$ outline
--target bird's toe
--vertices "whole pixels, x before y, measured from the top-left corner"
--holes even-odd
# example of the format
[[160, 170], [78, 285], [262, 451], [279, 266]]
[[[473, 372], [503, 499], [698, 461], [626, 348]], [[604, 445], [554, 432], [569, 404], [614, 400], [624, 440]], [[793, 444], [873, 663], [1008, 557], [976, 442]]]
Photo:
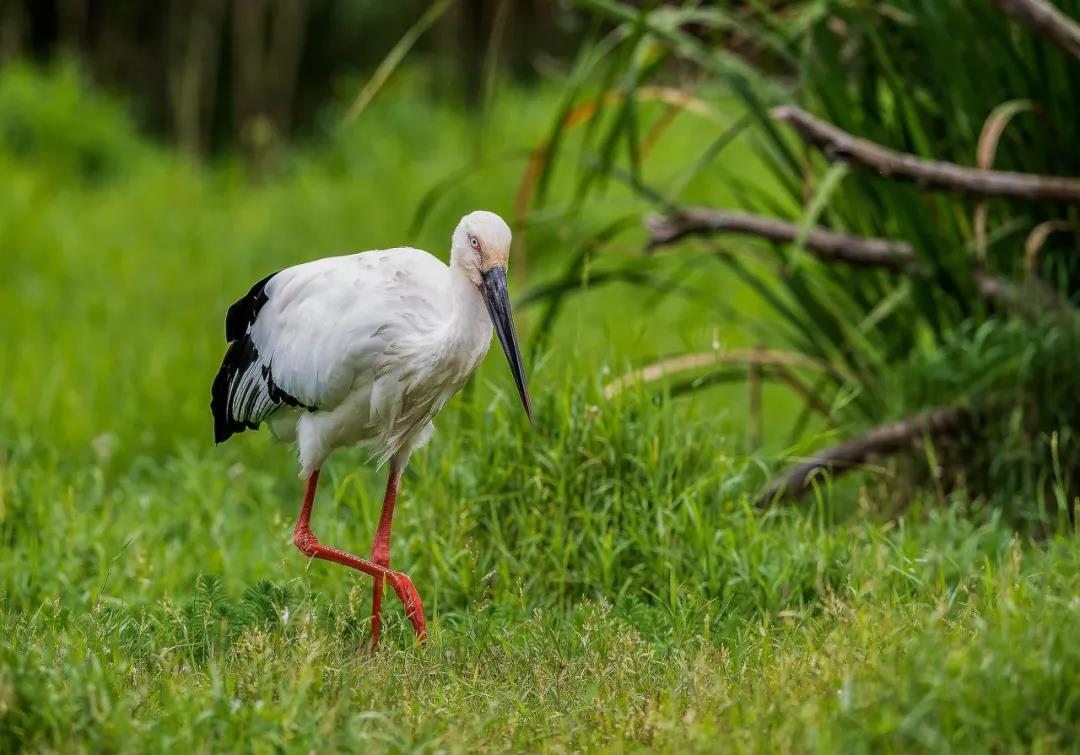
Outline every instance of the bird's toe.
[[426, 623], [423, 610], [422, 602], [411, 579], [408, 575], [395, 571], [392, 583], [396, 593], [404, 606], [406, 614], [413, 625], [414, 629], [421, 640], [426, 639]]

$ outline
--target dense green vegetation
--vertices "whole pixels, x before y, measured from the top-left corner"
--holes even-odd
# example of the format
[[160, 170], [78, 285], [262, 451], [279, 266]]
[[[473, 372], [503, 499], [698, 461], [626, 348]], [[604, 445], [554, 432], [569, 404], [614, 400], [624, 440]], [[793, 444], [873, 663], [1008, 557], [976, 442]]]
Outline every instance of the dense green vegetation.
[[[15, 64], [0, 71], [0, 491], [0, 750], [299, 750], [473, 751], [480, 749], [723, 751], [1080, 751], [1080, 541], [1071, 515], [1072, 333], [1064, 326], [983, 309], [968, 290], [942, 304], [923, 281], [829, 268], [794, 248], [756, 246], [738, 270], [708, 249], [644, 257], [641, 214], [661, 203], [746, 207], [870, 234], [905, 230], [941, 247], [925, 260], [936, 275], [965, 274], [966, 215], [949, 204], [925, 207], [914, 188], [885, 189], [862, 176], [837, 175], [809, 214], [779, 156], [791, 143], [768, 135], [756, 103], [786, 95], [751, 76], [748, 91], [729, 87], [727, 68], [699, 84], [697, 106], [678, 112], [649, 97], [612, 99], [596, 119], [567, 117], [601, 93], [664, 81], [667, 52], [633, 11], [610, 47], [586, 47], [564, 87], [503, 88], [481, 116], [431, 102], [423, 68], [403, 70], [359, 120], [344, 129], [330, 107], [325, 130], [279, 154], [275, 170], [253, 178], [238, 160], [197, 165], [145, 139], [124, 108], [65, 65], [44, 72]], [[267, 271], [330, 253], [410, 243], [445, 257], [450, 230], [463, 212], [482, 206], [517, 219], [511, 270], [536, 406], [536, 429], [527, 426], [498, 353], [440, 418], [435, 439], [408, 467], [395, 526], [394, 565], [412, 575], [428, 610], [431, 641], [419, 647], [392, 597], [380, 653], [364, 653], [370, 582], [326, 562], [308, 562], [289, 542], [301, 492], [292, 451], [252, 432], [214, 448], [207, 405], [228, 304]], [[988, 397], [1021, 406], [981, 442], [932, 447], [792, 506], [754, 509], [754, 496], [785, 455], [915, 408]], [[742, 383], [635, 386], [607, 399], [603, 386], [628, 368], [672, 353], [752, 347], [801, 323], [821, 359], [842, 359], [864, 379], [828, 387], [834, 431], [819, 416], [804, 424], [800, 396], [767, 384], [759, 418]], [[337, 453], [329, 463], [313, 520], [323, 541], [364, 553], [374, 529], [382, 479], [358, 451]], [[872, 137], [957, 160], [979, 128], [946, 115], [927, 120], [926, 143], [905, 141], [914, 121], [935, 111], [921, 94], [908, 104], [892, 99]], [[873, 86], [829, 90], [829, 40], [817, 40], [799, 100], [835, 118], [867, 107], [823, 98], [865, 95]], [[1008, 167], [1049, 171], [1054, 164], [1022, 134], [1001, 152]], [[1066, 242], [1046, 247], [1047, 269], [1067, 297], [1072, 277]], [[812, 43], [802, 32], [762, 53], [777, 70]], [[999, 233], [987, 252], [994, 273], [1016, 276]], [[811, 307], [859, 324], [853, 336], [790, 306]], [[532, 169], [535, 195], [519, 218], [514, 191]], [[910, 28], [923, 29], [935, 4], [910, 3]], [[748, 439], [747, 422], [765, 427], [762, 445]], [[547, 141], [552, 148], [529, 167], [530, 150]], [[881, 69], [890, 50], [870, 38]], [[620, 5], [591, 3], [617, 19]], [[961, 470], [946, 487], [937, 470]], [[972, 470], [993, 470], [967, 489]], [[644, 136], [646, 160], [630, 149]]]
[[[907, 0], [882, 6], [864, 2], [752, 3], [735, 8], [689, 5], [651, 10], [612, 0], [581, 0], [613, 25], [590, 41], [574, 69], [569, 100], [582, 101], [599, 85], [620, 92], [622, 102], [585, 141], [596, 165], [580, 172], [574, 194], [584, 207], [606, 181], [620, 174], [656, 212], [675, 217], [703, 202], [678, 181], [662, 182], [647, 173], [658, 162], [645, 155], [656, 125], [633, 105], [650, 89], [670, 82], [673, 60], [692, 71], [684, 93], [729, 91], [746, 116], [690, 146], [674, 168], [688, 175], [707, 175], [729, 186], [733, 199], [706, 202], [707, 209], [751, 211], [763, 219], [789, 221], [798, 229], [794, 243], [766, 245], [726, 232], [663, 247], [673, 253], [714, 259], [751, 290], [767, 315], [738, 309], [728, 315], [743, 331], [754, 330], [760, 343], [829, 366], [803, 395], [802, 417], [818, 411], [852, 432], [941, 406], [973, 416], [968, 438], [936, 438], [935, 482], [915, 469], [904, 470], [905, 482], [949, 491], [957, 486], [1006, 510], [1013, 522], [1039, 520], [1043, 510], [1032, 502], [1043, 498], [1065, 515], [1070, 498], [1080, 493], [1076, 353], [1077, 255], [1080, 239], [1076, 201], [1039, 201], [927, 189], [928, 180], [903, 180], [892, 167], [849, 161], [839, 145], [810, 147], [774, 108], [801, 106], [826, 124], [910, 157], [1051, 176], [1080, 174], [1076, 101], [1068, 93], [1080, 70], [1080, 62], [986, 2], [973, 8], [934, 0]], [[808, 237], [816, 227], [905, 246], [910, 261], [895, 266], [849, 263], [815, 253]], [[726, 162], [746, 148], [756, 155], [770, 182]], [[717, 49], [733, 37], [750, 42], [756, 65]], [[728, 377], [729, 364], [695, 373], [698, 383]], [[1080, 15], [1080, 3], [1064, 0], [1057, 5], [1073, 17]], [[747, 144], [730, 145], [731, 134], [748, 134]], [[798, 420], [791, 441], [803, 439]], [[575, 162], [572, 154], [548, 162]]]

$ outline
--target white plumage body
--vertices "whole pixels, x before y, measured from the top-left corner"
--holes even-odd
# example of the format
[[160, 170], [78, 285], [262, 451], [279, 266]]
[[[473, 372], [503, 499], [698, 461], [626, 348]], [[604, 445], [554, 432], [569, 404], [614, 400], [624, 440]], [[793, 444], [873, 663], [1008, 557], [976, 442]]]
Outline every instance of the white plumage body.
[[335, 448], [361, 444], [382, 462], [394, 458], [401, 463], [431, 436], [433, 417], [474, 372], [487, 351], [493, 333], [482, 296], [466, 272], [416, 248], [394, 248], [318, 260], [283, 270], [266, 280], [245, 336], [256, 354], [230, 379], [226, 393], [229, 413], [250, 428], [266, 420], [277, 438], [297, 443], [302, 477], [310, 476]]

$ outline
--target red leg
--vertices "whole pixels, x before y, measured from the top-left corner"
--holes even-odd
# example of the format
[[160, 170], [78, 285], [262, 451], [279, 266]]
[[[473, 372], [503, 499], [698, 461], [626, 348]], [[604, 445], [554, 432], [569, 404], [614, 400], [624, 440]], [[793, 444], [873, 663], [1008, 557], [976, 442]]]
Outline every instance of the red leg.
[[[392, 521], [400, 479], [400, 473], [397, 467], [391, 464], [378, 527], [374, 539], [371, 559], [375, 564], [388, 569], [390, 565], [390, 538]], [[384, 580], [380, 577], [375, 577], [373, 582], [371, 623], [372, 629], [371, 650], [374, 651], [378, 643], [381, 629], [381, 606]]]
[[317, 558], [334, 562], [373, 576], [379, 585], [384, 580], [390, 584], [405, 608], [406, 613], [421, 641], [426, 640], [426, 625], [421, 601], [410, 578], [405, 574], [392, 571], [388, 567], [321, 544], [310, 529], [310, 518], [320, 471], [316, 470], [308, 479], [302, 508], [294, 531], [293, 542], [300, 551], [310, 558]]

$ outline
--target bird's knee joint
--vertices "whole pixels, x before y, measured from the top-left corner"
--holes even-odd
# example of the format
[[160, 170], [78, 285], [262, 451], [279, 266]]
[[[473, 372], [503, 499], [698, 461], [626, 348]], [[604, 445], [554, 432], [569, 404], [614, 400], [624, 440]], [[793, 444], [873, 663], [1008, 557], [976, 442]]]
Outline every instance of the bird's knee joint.
[[309, 530], [295, 530], [293, 537], [293, 543], [304, 555], [310, 558], [315, 555], [319, 542], [313, 533]]

